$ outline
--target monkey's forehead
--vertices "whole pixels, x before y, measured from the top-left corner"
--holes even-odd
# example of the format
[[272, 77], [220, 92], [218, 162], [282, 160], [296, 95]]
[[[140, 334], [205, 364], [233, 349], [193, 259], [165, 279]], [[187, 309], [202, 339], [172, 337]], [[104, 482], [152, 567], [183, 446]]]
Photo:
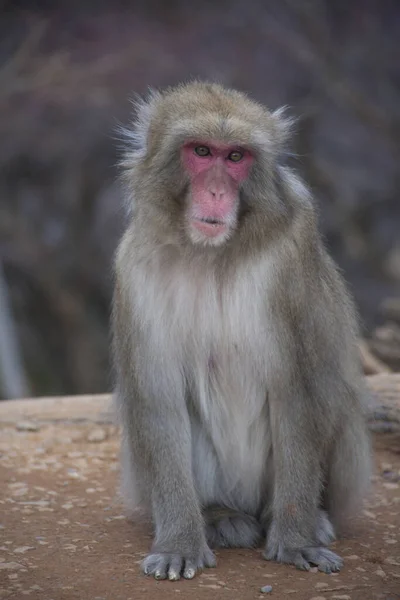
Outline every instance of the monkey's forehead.
[[271, 119], [271, 114], [265, 107], [250, 98], [244, 93], [224, 87], [218, 84], [195, 81], [165, 90], [160, 96], [159, 108], [164, 117], [191, 119], [201, 121], [212, 118], [222, 120], [230, 119], [237, 122], [242, 122], [246, 121], [255, 124], [267, 124]]
[[149, 127], [149, 133], [162, 132], [169, 137], [173, 137], [178, 141], [183, 141], [187, 139], [198, 140], [214, 140], [228, 143], [239, 143], [244, 146], [257, 147], [268, 145], [277, 141], [277, 125], [276, 118], [263, 106], [239, 91], [228, 89], [216, 84], [193, 82], [168, 89], [154, 97], [154, 103], [151, 111]]

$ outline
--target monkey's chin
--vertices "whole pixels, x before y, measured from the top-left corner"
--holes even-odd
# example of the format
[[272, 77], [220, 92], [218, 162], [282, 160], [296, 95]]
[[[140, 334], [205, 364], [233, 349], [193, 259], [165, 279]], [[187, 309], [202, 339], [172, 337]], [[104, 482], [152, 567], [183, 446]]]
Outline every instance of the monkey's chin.
[[189, 226], [189, 233], [192, 243], [199, 244], [217, 246], [222, 244], [230, 237], [231, 227], [226, 223], [210, 223], [196, 219], [191, 219]]

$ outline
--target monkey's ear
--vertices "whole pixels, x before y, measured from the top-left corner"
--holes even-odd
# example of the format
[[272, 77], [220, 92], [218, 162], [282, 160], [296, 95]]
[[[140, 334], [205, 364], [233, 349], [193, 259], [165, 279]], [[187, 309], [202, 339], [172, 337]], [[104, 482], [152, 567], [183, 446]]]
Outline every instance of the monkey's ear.
[[135, 95], [132, 100], [133, 110], [133, 119], [131, 127], [127, 128], [123, 128], [122, 132], [127, 143], [127, 150], [126, 161], [134, 161], [145, 156], [148, 148], [150, 125], [158, 104], [161, 98], [161, 94], [157, 90], [149, 89], [145, 96]]
[[287, 114], [288, 110], [288, 106], [284, 106], [277, 109], [271, 113], [271, 116], [274, 124], [276, 135], [276, 142], [278, 150], [278, 155], [283, 156], [288, 155], [287, 144], [292, 135], [296, 121], [297, 120]]

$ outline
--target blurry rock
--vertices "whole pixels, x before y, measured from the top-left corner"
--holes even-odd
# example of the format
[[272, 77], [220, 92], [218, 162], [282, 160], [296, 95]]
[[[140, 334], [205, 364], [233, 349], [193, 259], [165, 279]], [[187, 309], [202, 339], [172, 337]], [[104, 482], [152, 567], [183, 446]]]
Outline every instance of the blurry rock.
[[390, 373], [391, 369], [382, 361], [375, 356], [371, 351], [366, 341], [363, 340], [359, 342], [359, 346], [361, 355], [361, 359], [363, 370], [366, 375], [373, 375], [383, 373]]
[[28, 431], [32, 432], [39, 431], [40, 427], [38, 424], [32, 421], [21, 421], [16, 424], [16, 429], [19, 431]]
[[262, 589], [260, 591], [263, 593], [268, 593], [272, 592], [272, 588], [273, 589], [271, 585], [266, 585], [260, 588]]
[[106, 440], [107, 438], [107, 433], [104, 429], [100, 428], [99, 428], [92, 430], [89, 434], [87, 438], [89, 442], [98, 443]]

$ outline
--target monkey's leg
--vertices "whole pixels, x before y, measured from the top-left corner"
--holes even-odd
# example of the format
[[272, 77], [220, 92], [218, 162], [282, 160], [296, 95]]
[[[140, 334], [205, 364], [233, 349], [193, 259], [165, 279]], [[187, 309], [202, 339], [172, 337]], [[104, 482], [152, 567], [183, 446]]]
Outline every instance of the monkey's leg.
[[208, 543], [211, 548], [224, 547], [246, 547], [244, 548], [256, 547], [260, 544], [263, 534], [262, 526], [255, 517], [232, 509], [216, 506], [209, 506], [204, 512], [206, 524], [206, 535]]

